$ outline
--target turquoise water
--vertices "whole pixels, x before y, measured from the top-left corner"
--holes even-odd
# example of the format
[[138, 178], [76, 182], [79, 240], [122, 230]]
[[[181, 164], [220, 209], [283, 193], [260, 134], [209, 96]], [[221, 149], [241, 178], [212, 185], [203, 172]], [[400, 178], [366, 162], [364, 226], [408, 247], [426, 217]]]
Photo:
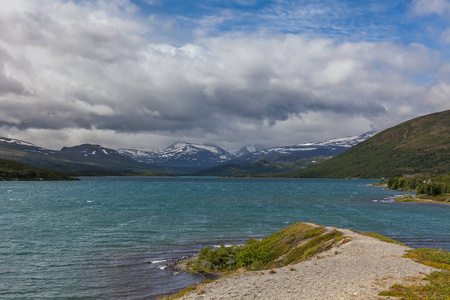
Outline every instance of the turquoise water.
[[164, 269], [170, 259], [192, 254], [202, 247], [234, 242], [241, 243], [251, 237], [263, 237], [298, 221], [376, 232], [404, 242], [414, 247], [436, 247], [450, 250], [450, 205], [393, 203], [393, 197], [400, 193], [366, 185], [375, 181], [359, 180], [272, 179], [186, 178], [84, 178], [78, 182], [0, 182], [0, 299], [152, 299], [159, 295], [176, 291], [186, 286], [202, 280], [199, 276], [181, 273], [173, 273]]

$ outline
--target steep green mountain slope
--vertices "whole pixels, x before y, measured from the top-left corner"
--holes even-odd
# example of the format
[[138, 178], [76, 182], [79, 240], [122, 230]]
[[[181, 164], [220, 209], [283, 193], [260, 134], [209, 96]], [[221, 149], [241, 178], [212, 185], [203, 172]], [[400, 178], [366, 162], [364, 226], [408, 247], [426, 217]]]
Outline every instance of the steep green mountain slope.
[[0, 181], [27, 181], [46, 180], [50, 180], [54, 181], [59, 180], [75, 180], [75, 178], [70, 177], [61, 172], [49, 170], [44, 169], [9, 160], [0, 159]]
[[322, 163], [309, 168], [288, 174], [289, 177], [334, 178], [372, 178], [395, 177], [413, 174], [440, 174], [450, 172], [450, 110], [414, 118], [413, 119], [388, 129], [349, 149], [341, 154]]

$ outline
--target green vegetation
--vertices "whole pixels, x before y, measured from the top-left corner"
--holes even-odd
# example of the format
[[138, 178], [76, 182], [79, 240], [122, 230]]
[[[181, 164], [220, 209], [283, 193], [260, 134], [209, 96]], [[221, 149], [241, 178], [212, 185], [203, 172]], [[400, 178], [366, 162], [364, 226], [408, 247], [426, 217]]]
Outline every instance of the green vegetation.
[[382, 241], [386, 242], [400, 245], [408, 247], [408, 246], [400, 242], [390, 238], [384, 236], [374, 232], [368, 232], [366, 233], [361, 233], [364, 235], [376, 238]]
[[406, 122], [386, 130], [334, 157], [324, 162], [306, 169], [287, 174], [286, 177], [317, 178], [378, 178], [399, 177], [409, 174], [441, 174], [450, 172], [450, 116], [450, 110], [421, 117]]
[[416, 261], [429, 266], [445, 270], [450, 270], [450, 252], [441, 249], [425, 248], [420, 248], [409, 251], [404, 257], [410, 258]]
[[395, 285], [392, 286], [389, 291], [380, 292], [379, 296], [388, 296], [401, 297], [401, 299], [408, 299], [412, 300], [421, 299], [439, 299], [446, 300], [450, 299], [450, 252], [441, 249], [419, 248], [408, 252], [405, 256], [426, 265], [445, 270], [446, 271], [437, 271], [432, 273], [424, 278], [428, 283], [427, 285], [415, 285], [411, 286]]
[[298, 156], [285, 156], [283, 157], [269, 157], [258, 159], [249, 164], [229, 164], [208, 169], [200, 171], [194, 174], [198, 176], [221, 176], [244, 177], [249, 177], [268, 178], [277, 177], [284, 173], [291, 172], [295, 170], [304, 169], [324, 161], [330, 158], [329, 156], [324, 156], [309, 158], [305, 158]]
[[318, 225], [314, 226], [303, 223], [296, 223], [286, 228], [277, 232], [266, 238], [261, 240], [251, 239], [243, 246], [232, 245], [231, 247], [226, 247], [222, 245], [217, 249], [207, 248], [202, 249], [197, 259], [189, 261], [187, 265], [188, 270], [192, 270], [198, 272], [228, 272], [233, 271], [239, 268], [244, 268], [248, 270], [259, 270], [276, 268], [294, 264], [307, 259], [316, 254], [329, 249], [334, 245], [340, 242], [343, 242], [342, 233], [336, 230], [330, 232], [326, 232], [324, 227]]
[[174, 295], [167, 297], [160, 298], [160, 300], [170, 300], [179, 299], [183, 297], [189, 293], [194, 290], [196, 290], [196, 286], [190, 286], [184, 289], [180, 292]]
[[[417, 194], [416, 198], [421, 199], [430, 199], [436, 201], [446, 202], [450, 202], [450, 173], [446, 173], [448, 174], [438, 175], [417, 176], [411, 177], [399, 177], [389, 178], [387, 186], [388, 188], [394, 190], [411, 191], [415, 191]], [[411, 202], [415, 201], [415, 197], [408, 195], [399, 198], [400, 201], [407, 202]]]
[[49, 180], [55, 181], [60, 180], [75, 180], [75, 178], [70, 177], [65, 174], [61, 172], [53, 171], [40, 168], [9, 160], [0, 159], [0, 181], [26, 181]]
[[126, 175], [126, 176], [137, 177], [166, 177], [175, 176], [173, 175], [169, 175], [155, 172], [149, 171], [141, 171], [143, 172], [138, 172], [127, 174]]

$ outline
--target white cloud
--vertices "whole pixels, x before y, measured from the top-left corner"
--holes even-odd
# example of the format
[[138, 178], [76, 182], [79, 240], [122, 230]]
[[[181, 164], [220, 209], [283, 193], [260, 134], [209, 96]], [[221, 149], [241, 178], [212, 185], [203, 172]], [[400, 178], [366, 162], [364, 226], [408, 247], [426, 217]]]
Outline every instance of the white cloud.
[[448, 108], [449, 104], [450, 87], [450, 83], [439, 82], [431, 87], [427, 94], [424, 98], [426, 104], [429, 105], [436, 107], [441, 107], [444, 111], [444, 109]]
[[443, 40], [447, 43], [450, 43], [450, 28], [448, 28], [444, 31], [443, 31], [441, 35]]
[[446, 0], [414, 0], [411, 5], [412, 5], [412, 10], [415, 15], [419, 16], [423, 16], [432, 15], [434, 14], [442, 16], [447, 14], [450, 10], [450, 2]]
[[129, 1], [119, 0], [111, 2], [101, 1], [94, 4], [63, 2], [55, 0], [32, 1], [16, 0], [0, 11], [0, 125], [6, 134], [53, 148], [87, 142], [116, 146], [162, 147], [179, 140], [210, 143], [231, 147], [252, 143], [264, 143], [269, 145], [292, 144], [318, 139], [361, 133], [374, 127], [382, 129], [423, 113], [447, 109], [449, 104], [444, 97], [450, 78], [425, 84], [416, 79], [425, 74], [431, 78], [440, 78], [449, 64], [440, 58], [439, 53], [417, 44], [402, 46], [389, 43], [349, 42], [341, 43], [331, 39], [296, 34], [232, 33], [200, 38], [180, 46], [153, 41], [144, 19], [134, 18], [136, 9]]

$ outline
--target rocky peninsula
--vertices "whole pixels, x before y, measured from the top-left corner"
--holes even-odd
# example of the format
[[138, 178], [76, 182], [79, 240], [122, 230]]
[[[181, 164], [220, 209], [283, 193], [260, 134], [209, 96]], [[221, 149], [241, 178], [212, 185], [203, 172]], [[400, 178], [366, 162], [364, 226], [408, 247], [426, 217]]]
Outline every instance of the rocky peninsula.
[[[375, 235], [364, 234], [353, 230], [324, 227], [314, 224], [307, 224], [327, 232], [340, 232], [344, 238], [329, 244], [322, 252], [318, 252], [304, 260], [278, 268], [274, 268], [256, 271], [235, 272], [231, 275], [224, 276], [217, 280], [191, 288], [191, 292], [187, 292], [180, 298], [189, 300], [200, 299], [259, 299], [263, 300], [282, 299], [322, 299], [326, 300], [347, 299], [399, 299], [379, 296], [380, 292], [388, 290], [393, 284], [400, 284], [406, 286], [424, 284], [423, 277], [439, 269], [424, 265], [404, 256], [412, 248], [390, 241], [385, 241]], [[307, 242], [303, 241], [299, 245], [295, 245], [294, 250]], [[276, 261], [284, 259], [289, 254], [285, 254]]]

